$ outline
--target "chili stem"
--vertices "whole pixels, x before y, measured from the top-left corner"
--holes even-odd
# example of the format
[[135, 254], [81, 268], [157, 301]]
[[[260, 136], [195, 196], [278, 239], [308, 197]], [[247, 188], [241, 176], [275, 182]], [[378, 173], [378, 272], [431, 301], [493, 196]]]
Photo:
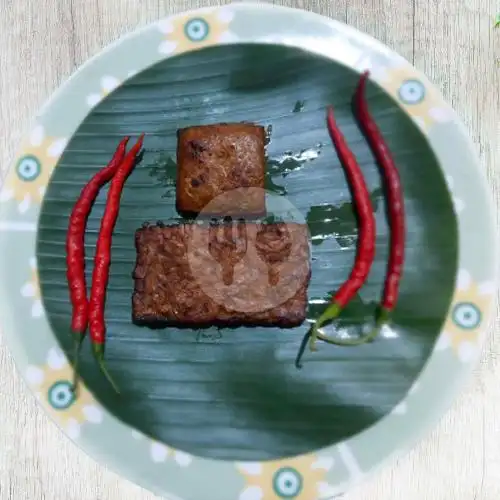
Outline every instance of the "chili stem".
[[75, 336], [74, 347], [74, 359], [73, 357], [74, 364], [73, 387], [73, 392], [76, 393], [78, 385], [79, 377], [79, 364], [80, 352], [84, 337], [82, 336]]
[[112, 387], [115, 392], [120, 396], [120, 390], [118, 386], [115, 382], [113, 378], [110, 374], [106, 366], [104, 358], [104, 349], [103, 345], [99, 344], [93, 344], [93, 350], [94, 356], [97, 362], [102, 373], [108, 381]]
[[341, 339], [333, 337], [329, 337], [324, 335], [320, 333], [317, 333], [317, 338], [327, 343], [340, 346], [359, 346], [370, 342], [374, 340], [380, 333], [381, 329], [386, 323], [389, 317], [389, 310], [381, 309], [376, 321], [373, 329], [366, 335], [357, 338], [351, 339]]
[[103, 358], [97, 361], [99, 362], [98, 363], [101, 371], [112, 387], [115, 392], [119, 395], [121, 394], [120, 391], [119, 387], [117, 385], [114, 381], [107, 369]]
[[316, 342], [317, 338], [323, 339], [324, 336], [319, 333], [318, 330], [320, 328], [327, 322], [332, 320], [338, 317], [342, 311], [342, 307], [337, 303], [333, 302], [335, 303], [330, 304], [317, 320], [313, 326], [309, 345], [311, 351], [317, 351]]
[[302, 366], [301, 360], [304, 354], [306, 348], [308, 344], [308, 341], [311, 335], [312, 330], [312, 326], [303, 338], [295, 361], [295, 365], [297, 369], [301, 369], [303, 365]]
[[[379, 335], [382, 328], [388, 321], [391, 312], [383, 308], [380, 309], [377, 319], [373, 328], [367, 335], [352, 339], [344, 339], [333, 337], [329, 337], [319, 332], [318, 329], [327, 321], [334, 318], [335, 309], [330, 306], [317, 321], [313, 328], [315, 338], [323, 341], [326, 343], [339, 346], [359, 346], [371, 342]], [[312, 344], [311, 350], [317, 351], [316, 346]], [[328, 312], [330, 308], [332, 312]]]

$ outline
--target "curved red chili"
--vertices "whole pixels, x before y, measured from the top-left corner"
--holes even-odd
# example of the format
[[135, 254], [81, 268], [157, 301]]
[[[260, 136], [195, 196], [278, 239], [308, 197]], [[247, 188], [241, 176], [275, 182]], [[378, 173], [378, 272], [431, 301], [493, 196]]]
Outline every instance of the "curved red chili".
[[337, 339], [324, 336], [317, 331], [324, 323], [337, 317], [363, 285], [368, 277], [375, 255], [375, 242], [376, 224], [369, 192], [363, 174], [354, 154], [349, 147], [335, 120], [333, 109], [329, 107], [327, 117], [328, 129], [333, 143], [346, 173], [347, 179], [353, 194], [355, 208], [358, 218], [359, 236], [354, 265], [348, 278], [332, 298], [332, 302], [315, 323], [310, 334], [310, 349], [315, 351], [315, 342], [318, 338], [326, 342], [341, 345], [357, 345], [361, 339]]
[[106, 293], [109, 276], [112, 236], [119, 212], [122, 191], [127, 178], [135, 166], [138, 154], [142, 147], [144, 136], [143, 134], [127, 154], [113, 177], [109, 190], [105, 209], [100, 228], [95, 255], [89, 306], [89, 322], [93, 353], [103, 373], [117, 392], [119, 392], [118, 388], [108, 373], [104, 363], [104, 348], [106, 328], [104, 316]]
[[110, 180], [122, 162], [125, 155], [126, 146], [129, 139], [128, 136], [121, 141], [108, 165], [95, 174], [82, 190], [78, 199], [74, 206], [70, 216], [66, 241], [66, 254], [67, 276], [72, 307], [71, 331], [77, 335], [75, 345], [75, 386], [77, 376], [78, 352], [84, 337], [88, 324], [89, 312], [88, 314], [89, 305], [88, 301], [85, 274], [85, 254], [84, 239], [87, 220], [93, 204], [102, 186]]
[[383, 297], [377, 321], [377, 326], [371, 337], [375, 337], [382, 325], [387, 322], [396, 304], [399, 292], [399, 286], [403, 270], [405, 247], [405, 221], [404, 200], [399, 173], [390, 151], [382, 134], [370, 113], [365, 95], [366, 83], [369, 77], [369, 72], [364, 72], [360, 80], [355, 94], [354, 103], [355, 112], [361, 128], [382, 171], [386, 189], [387, 202], [390, 231], [390, 247], [387, 272], [385, 281]]

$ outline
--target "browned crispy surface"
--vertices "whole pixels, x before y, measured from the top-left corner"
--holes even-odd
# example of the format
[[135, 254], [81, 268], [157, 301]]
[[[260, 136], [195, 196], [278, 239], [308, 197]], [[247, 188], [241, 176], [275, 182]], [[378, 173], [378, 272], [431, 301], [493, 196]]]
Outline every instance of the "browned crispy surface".
[[[265, 213], [264, 177], [265, 173], [265, 128], [251, 124], [240, 123], [199, 126], [178, 130], [177, 161], [178, 165], [177, 188], [177, 209], [182, 213], [198, 213], [207, 207], [204, 211], [207, 215], [261, 215]], [[225, 197], [218, 200], [217, 205], [207, 205], [221, 194], [239, 188], [260, 188], [248, 190], [243, 195]]]
[[225, 326], [269, 326], [292, 327], [300, 325], [306, 318], [307, 290], [310, 278], [308, 231], [307, 226], [293, 223], [289, 224], [280, 223], [272, 224], [241, 223], [218, 226], [190, 224], [168, 227], [149, 226], [136, 231], [137, 262], [134, 273], [135, 287], [133, 297], [133, 320], [138, 323], [198, 327], [214, 325]]

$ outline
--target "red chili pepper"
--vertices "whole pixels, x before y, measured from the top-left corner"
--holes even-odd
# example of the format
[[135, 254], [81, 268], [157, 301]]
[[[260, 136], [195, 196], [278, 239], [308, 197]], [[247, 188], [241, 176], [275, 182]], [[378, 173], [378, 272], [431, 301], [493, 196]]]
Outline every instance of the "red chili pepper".
[[393, 158], [381, 132], [370, 113], [365, 95], [366, 83], [369, 77], [369, 72], [364, 72], [357, 87], [354, 100], [355, 110], [360, 126], [382, 171], [386, 188], [390, 229], [390, 249], [383, 297], [375, 329], [371, 337], [376, 336], [380, 330], [381, 326], [387, 322], [396, 304], [399, 292], [399, 285], [403, 270], [405, 247], [405, 227], [404, 200], [399, 173]]
[[102, 186], [110, 180], [117, 170], [124, 158], [128, 137], [126, 137], [120, 143], [108, 165], [93, 176], [83, 189], [70, 215], [66, 244], [67, 276], [72, 306], [72, 314], [71, 331], [77, 335], [75, 345], [75, 388], [78, 375], [78, 353], [88, 325], [88, 304], [85, 274], [85, 254], [84, 239], [87, 220], [93, 204]]
[[363, 285], [368, 277], [375, 255], [375, 242], [376, 224], [369, 192], [362, 172], [353, 153], [349, 147], [335, 120], [333, 109], [329, 107], [327, 117], [327, 122], [330, 135], [346, 174], [353, 195], [355, 208], [358, 216], [359, 236], [355, 261], [349, 277], [333, 297], [331, 303], [315, 323], [310, 334], [310, 350], [316, 350], [315, 342], [318, 338], [326, 342], [338, 345], [358, 345], [362, 339], [337, 339], [324, 336], [317, 331], [324, 323], [339, 316], [342, 311]]
[[119, 394], [119, 390], [106, 369], [104, 362], [104, 349], [106, 329], [104, 315], [106, 292], [109, 276], [112, 237], [119, 211], [122, 191], [127, 178], [135, 166], [138, 154], [142, 147], [144, 136], [143, 134], [127, 154], [114, 176], [109, 189], [105, 210], [102, 220], [95, 254], [89, 307], [90, 333], [94, 355], [103, 373], [108, 379], [115, 390]]

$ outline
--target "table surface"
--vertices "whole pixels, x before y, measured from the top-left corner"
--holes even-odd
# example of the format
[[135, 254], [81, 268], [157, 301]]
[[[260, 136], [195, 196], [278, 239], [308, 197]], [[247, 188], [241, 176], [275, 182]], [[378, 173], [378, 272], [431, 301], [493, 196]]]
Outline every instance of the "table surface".
[[[500, 150], [500, 29], [493, 30], [493, 20], [500, 3], [495, 0], [281, 0], [273, 3], [309, 9], [343, 21], [373, 35], [406, 57], [433, 80], [464, 120], [477, 147], [497, 202], [499, 202]], [[210, 4], [208, 0], [0, 0], [0, 151], [2, 176], [35, 112], [51, 93], [88, 58], [124, 33], [168, 14]], [[471, 381], [454, 405], [441, 421], [411, 453], [381, 470], [378, 474], [345, 496], [346, 500], [492, 500], [500, 498], [500, 361], [500, 343], [492, 336]], [[151, 500], [155, 497], [108, 471], [86, 456], [67, 440], [38, 408], [17, 373], [10, 354], [0, 340], [0, 500], [115, 500]]]

